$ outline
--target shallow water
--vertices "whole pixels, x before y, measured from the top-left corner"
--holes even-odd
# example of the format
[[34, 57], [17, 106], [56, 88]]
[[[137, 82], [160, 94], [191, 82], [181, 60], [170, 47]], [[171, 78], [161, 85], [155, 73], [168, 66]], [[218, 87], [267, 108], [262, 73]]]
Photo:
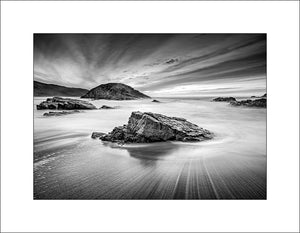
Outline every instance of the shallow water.
[[[266, 109], [236, 107], [232, 107], [227, 103], [212, 102], [208, 99], [158, 99], [162, 103], [153, 103], [149, 100], [119, 101], [100, 100], [90, 101], [97, 107], [104, 105], [117, 106], [121, 108], [106, 110], [87, 110], [70, 115], [54, 117], [44, 117], [43, 114], [49, 110], [34, 110], [34, 199], [41, 199], [266, 199]], [[116, 126], [126, 124], [132, 111], [148, 111], [173, 116], [182, 117], [204, 128], [214, 132], [215, 138], [209, 141], [192, 143], [173, 142], [142, 144], [119, 145], [98, 140], [91, 139], [91, 133], [95, 131], [104, 132], [109, 132]], [[34, 106], [47, 98], [46, 97], [34, 97]]]

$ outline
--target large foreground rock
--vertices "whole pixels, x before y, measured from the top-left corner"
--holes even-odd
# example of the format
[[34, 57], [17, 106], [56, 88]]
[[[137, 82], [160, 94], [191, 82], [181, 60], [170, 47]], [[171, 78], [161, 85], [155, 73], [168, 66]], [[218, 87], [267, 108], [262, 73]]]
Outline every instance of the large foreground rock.
[[79, 100], [68, 98], [54, 97], [52, 98], [47, 98], [47, 100], [40, 103], [37, 107], [38, 110], [47, 109], [52, 109], [71, 110], [75, 110], [92, 109], [96, 109], [96, 107], [92, 104], [86, 101]]
[[190, 122], [185, 119], [176, 117], [169, 117], [164, 115], [148, 112], [143, 113], [138, 111], [136, 112], [132, 112], [127, 125], [120, 126], [113, 129], [113, 131], [100, 137], [100, 139], [104, 141], [121, 142], [125, 143], [127, 142], [144, 143], [149, 142], [172, 141], [200, 141], [207, 140], [213, 138], [213, 133], [194, 124]]
[[249, 99], [247, 100], [235, 101], [229, 103], [234, 106], [238, 106], [255, 107], [266, 108], [267, 104], [267, 100], [264, 98], [260, 98], [262, 99], [249, 100]]
[[215, 98], [211, 101], [218, 102], [226, 102], [235, 101], [237, 100], [233, 97], [219, 97]]
[[127, 85], [120, 83], [106, 83], [108, 84], [103, 84], [96, 87], [92, 89], [87, 93], [80, 98], [84, 98], [101, 99], [118, 100], [133, 100], [137, 99], [150, 98], [150, 97], [138, 91]]

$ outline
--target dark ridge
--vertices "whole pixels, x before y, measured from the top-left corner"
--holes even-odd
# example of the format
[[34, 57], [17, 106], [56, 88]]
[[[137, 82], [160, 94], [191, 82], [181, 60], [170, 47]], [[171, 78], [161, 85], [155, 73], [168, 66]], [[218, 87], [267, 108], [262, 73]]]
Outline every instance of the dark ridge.
[[81, 96], [87, 93], [88, 91], [87, 89], [77, 88], [66, 87], [53, 84], [48, 84], [36, 81], [34, 81], [34, 96], [63, 96], [76, 97]]

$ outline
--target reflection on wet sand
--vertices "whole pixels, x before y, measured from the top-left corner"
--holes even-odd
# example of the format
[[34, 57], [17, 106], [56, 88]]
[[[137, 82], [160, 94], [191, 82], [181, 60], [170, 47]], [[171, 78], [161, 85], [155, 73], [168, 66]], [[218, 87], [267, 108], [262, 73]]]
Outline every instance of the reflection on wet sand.
[[154, 145], [138, 147], [134, 146], [124, 147], [115, 145], [105, 146], [96, 154], [92, 152], [102, 145], [98, 140], [88, 144], [84, 143], [75, 144], [71, 150], [69, 147], [57, 154], [44, 164], [36, 163], [35, 176], [35, 198], [40, 199], [217, 199], [266, 199], [266, 180], [265, 171], [266, 157], [246, 157], [233, 154], [223, 158], [202, 156], [177, 159], [169, 155], [177, 151], [180, 146], [172, 143], [158, 143]]
[[103, 142], [103, 145], [108, 146], [112, 148], [117, 148], [121, 150], [126, 150], [129, 154], [131, 156], [137, 158], [151, 160], [157, 160], [162, 159], [176, 151], [180, 146], [180, 145], [171, 142], [157, 143], [145, 144], [137, 145], [139, 144], [120, 145], [113, 143], [107, 142]]

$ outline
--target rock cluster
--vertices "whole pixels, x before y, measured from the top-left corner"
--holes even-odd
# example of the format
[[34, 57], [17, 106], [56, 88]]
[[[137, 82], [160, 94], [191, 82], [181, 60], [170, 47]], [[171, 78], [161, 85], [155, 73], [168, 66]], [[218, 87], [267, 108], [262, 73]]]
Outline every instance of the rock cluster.
[[213, 138], [213, 133], [194, 124], [182, 118], [165, 116], [165, 115], [148, 112], [143, 113], [138, 111], [136, 112], [132, 112], [127, 125], [116, 127], [110, 133], [100, 136], [99, 138], [104, 141], [119, 142], [125, 143], [129, 142], [138, 143], [144, 143], [166, 141], [201, 141], [211, 139]]
[[219, 97], [215, 98], [211, 101], [218, 102], [226, 102], [235, 101], [237, 100], [233, 97]]
[[73, 99], [69, 98], [54, 97], [52, 98], [47, 98], [47, 100], [40, 103], [37, 107], [38, 110], [47, 109], [57, 109], [68, 110], [72, 110], [79, 109], [77, 110], [84, 109], [96, 109], [96, 107], [92, 104], [88, 102], [80, 100]]
[[229, 103], [234, 106], [238, 106], [255, 107], [266, 108], [267, 104], [267, 100], [264, 98], [259, 99], [251, 100], [247, 99], [249, 100], [233, 101]]

